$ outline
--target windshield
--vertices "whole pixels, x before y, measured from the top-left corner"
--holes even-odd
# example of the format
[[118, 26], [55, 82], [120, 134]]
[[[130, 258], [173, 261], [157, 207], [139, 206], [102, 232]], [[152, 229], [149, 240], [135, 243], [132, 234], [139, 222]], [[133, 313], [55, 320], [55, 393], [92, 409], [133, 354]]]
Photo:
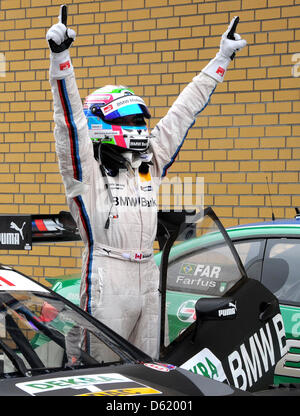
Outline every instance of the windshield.
[[[123, 363], [132, 359], [125, 351], [121, 349], [117, 342], [103, 331], [55, 295], [32, 281], [12, 270], [1, 270], [0, 283], [0, 377], [6, 377], [20, 375], [29, 375], [41, 372], [49, 372], [53, 370], [77, 367], [107, 365], [114, 363]], [[18, 280], [18, 290], [15, 286], [16, 276]], [[31, 288], [24, 289], [28, 282]]]
[[189, 236], [192, 237], [185, 241], [185, 231], [178, 237], [170, 252], [167, 276], [167, 289], [182, 292], [187, 292], [201, 295], [222, 296], [226, 293], [242, 278], [242, 274], [240, 270], [228, 243], [214, 221], [210, 217], [206, 216], [200, 218], [193, 226], [193, 230], [189, 229]]

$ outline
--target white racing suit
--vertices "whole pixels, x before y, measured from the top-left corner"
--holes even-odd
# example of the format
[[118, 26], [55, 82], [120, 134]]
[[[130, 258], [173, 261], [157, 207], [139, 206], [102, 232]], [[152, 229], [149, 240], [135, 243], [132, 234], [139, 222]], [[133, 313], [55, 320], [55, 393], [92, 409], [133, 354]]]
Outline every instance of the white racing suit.
[[[94, 156], [92, 142], [89, 137], [87, 124], [73, 72], [62, 79], [50, 79], [54, 101], [55, 139], [60, 171], [65, 185], [67, 200], [72, 216], [76, 222], [85, 245], [83, 256], [81, 287], [81, 307], [155, 359], [158, 357], [160, 322], [159, 272], [153, 257], [153, 243], [156, 235], [157, 221], [157, 194], [161, 179], [166, 173], [167, 169], [173, 162], [182, 145], [190, 127], [194, 124], [196, 117], [206, 106], [217, 82], [202, 72], [192, 80], [175, 101], [165, 117], [160, 120], [151, 133], [150, 150], [153, 155], [149, 173], [141, 175], [136, 168], [131, 171], [122, 171], [115, 177], [106, 176], [114, 201], [110, 200], [105, 182]], [[104, 229], [108, 217], [110, 218], [110, 228]]]

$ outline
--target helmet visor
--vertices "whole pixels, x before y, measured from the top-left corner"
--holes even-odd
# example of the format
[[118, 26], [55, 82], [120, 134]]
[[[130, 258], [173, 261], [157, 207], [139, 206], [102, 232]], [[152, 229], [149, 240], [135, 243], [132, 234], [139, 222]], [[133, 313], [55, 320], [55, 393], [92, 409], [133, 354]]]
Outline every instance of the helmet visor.
[[104, 106], [95, 105], [90, 109], [93, 114], [98, 116], [102, 118], [106, 123], [112, 124], [113, 120], [121, 118], [132, 115], [141, 114], [146, 118], [150, 118], [151, 116], [143, 99], [137, 96], [131, 95], [117, 98], [117, 99]]

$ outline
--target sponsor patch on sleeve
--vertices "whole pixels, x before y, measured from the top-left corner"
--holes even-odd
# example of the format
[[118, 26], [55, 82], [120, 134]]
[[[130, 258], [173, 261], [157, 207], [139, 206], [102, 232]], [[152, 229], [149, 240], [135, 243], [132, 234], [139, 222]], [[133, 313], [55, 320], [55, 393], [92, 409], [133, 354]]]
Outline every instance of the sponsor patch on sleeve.
[[144, 363], [145, 366], [152, 369], [159, 371], [166, 372], [170, 372], [168, 371], [172, 370], [176, 369], [176, 366], [170, 364], [160, 363]]
[[30, 381], [15, 384], [17, 387], [31, 396], [44, 396], [56, 394], [60, 394], [72, 396], [121, 396], [153, 394], [160, 394], [161, 392], [118, 373], [102, 373], [104, 374], [77, 375], [73, 375], [66, 377], [60, 377]]

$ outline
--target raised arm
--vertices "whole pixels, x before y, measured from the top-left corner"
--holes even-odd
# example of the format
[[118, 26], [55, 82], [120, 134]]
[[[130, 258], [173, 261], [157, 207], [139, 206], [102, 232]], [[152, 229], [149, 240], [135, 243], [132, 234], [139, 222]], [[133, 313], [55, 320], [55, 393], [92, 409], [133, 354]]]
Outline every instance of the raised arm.
[[230, 23], [227, 30], [222, 36], [219, 50], [215, 58], [210, 61], [206, 67], [202, 69], [201, 73], [194, 77], [192, 81], [185, 87], [171, 107], [165, 117], [162, 118], [152, 131], [153, 137], [151, 141], [154, 158], [158, 175], [165, 176], [168, 168], [171, 166], [182, 146], [190, 128], [193, 126], [197, 117], [204, 109], [208, 103], [218, 83], [223, 81], [227, 69], [236, 52], [244, 47], [247, 42], [234, 32], [239, 19], [235, 16]]
[[48, 41], [50, 50], [50, 62], [49, 77], [53, 96], [54, 108], [54, 116], [55, 126], [54, 133], [60, 170], [64, 181], [67, 197], [73, 197], [79, 195], [85, 192], [85, 188], [89, 181], [89, 177], [91, 170], [91, 163], [94, 163], [92, 143], [89, 137], [86, 119], [83, 111], [82, 104], [76, 82], [69, 51], [71, 45], [75, 38], [75, 31], [66, 27], [67, 19], [66, 15], [67, 11], [66, 6], [61, 6], [59, 18], [59, 22], [51, 27], [48, 31], [46, 37]]

